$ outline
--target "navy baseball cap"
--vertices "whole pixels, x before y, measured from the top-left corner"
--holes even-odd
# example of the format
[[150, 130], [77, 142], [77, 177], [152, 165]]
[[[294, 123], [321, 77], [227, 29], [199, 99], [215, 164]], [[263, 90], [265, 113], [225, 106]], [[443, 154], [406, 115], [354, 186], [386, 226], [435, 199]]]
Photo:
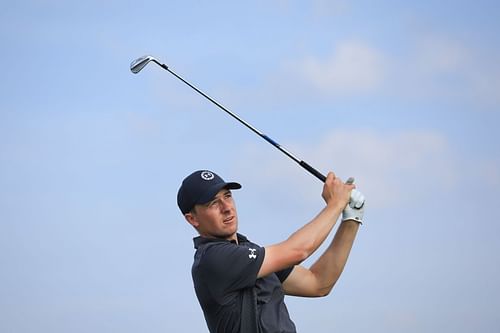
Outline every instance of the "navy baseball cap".
[[183, 181], [181, 186], [178, 191], [177, 198], [177, 203], [182, 213], [185, 214], [191, 211], [196, 204], [205, 204], [212, 200], [221, 189], [239, 189], [242, 187], [239, 183], [233, 182], [226, 182], [214, 172], [207, 170], [198, 170], [186, 177]]

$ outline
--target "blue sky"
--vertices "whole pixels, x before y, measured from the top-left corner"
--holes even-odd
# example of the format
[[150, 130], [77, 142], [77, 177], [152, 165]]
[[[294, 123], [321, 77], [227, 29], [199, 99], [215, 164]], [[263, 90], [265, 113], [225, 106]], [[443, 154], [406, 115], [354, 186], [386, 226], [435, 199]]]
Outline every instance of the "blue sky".
[[262, 246], [279, 242], [308, 221], [322, 208], [321, 183], [272, 147], [159, 67], [149, 66], [138, 75], [129, 73], [130, 61], [149, 53], [325, 174], [331, 169], [344, 179], [353, 175], [367, 200], [365, 220], [344, 273], [331, 295], [321, 299], [287, 298], [288, 307], [300, 332], [499, 332], [500, 295], [499, 227], [496, 209], [500, 203], [500, 140], [497, 127], [500, 119], [500, 69], [499, 4], [493, 1], [396, 2], [340, 1], [258, 1], [254, 2], [160, 1], [39, 1], [3, 2], [0, 17], [0, 34], [2, 71], [0, 113], [0, 332], [203, 332], [207, 329], [192, 287], [190, 272], [195, 232], [181, 217], [174, 199], [181, 180], [192, 171], [207, 168], [244, 185], [235, 195], [240, 215], [240, 231]]

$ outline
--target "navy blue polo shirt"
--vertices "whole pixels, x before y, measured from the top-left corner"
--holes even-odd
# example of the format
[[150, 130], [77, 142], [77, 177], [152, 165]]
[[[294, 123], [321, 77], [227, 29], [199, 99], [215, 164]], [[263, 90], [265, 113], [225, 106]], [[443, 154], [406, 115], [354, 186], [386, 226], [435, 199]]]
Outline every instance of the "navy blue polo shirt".
[[243, 235], [237, 234], [238, 242], [221, 239], [215, 239], [200, 237], [193, 238], [196, 251], [192, 268], [192, 275], [196, 294], [203, 311], [210, 332], [225, 333], [239, 332], [241, 317], [241, 299], [242, 290], [249, 287], [254, 287], [257, 295], [257, 311], [258, 321], [262, 333], [273, 333], [278, 332], [289, 333], [296, 332], [295, 324], [291, 321], [284, 300], [284, 295], [281, 284], [286, 279], [293, 269], [293, 267], [257, 279], [257, 275], [263, 262], [265, 254], [265, 248], [251, 242]]

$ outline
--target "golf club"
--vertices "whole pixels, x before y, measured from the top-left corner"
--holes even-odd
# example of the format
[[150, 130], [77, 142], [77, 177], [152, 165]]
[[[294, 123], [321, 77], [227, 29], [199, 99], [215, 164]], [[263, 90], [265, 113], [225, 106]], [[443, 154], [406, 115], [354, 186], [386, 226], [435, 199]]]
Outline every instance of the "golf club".
[[[227, 113], [255, 133], [293, 160], [313, 175], [323, 182], [327, 179], [324, 175], [304, 161], [299, 159], [275, 141], [268, 136], [261, 132], [251, 125], [229, 110], [196, 87], [174, 72], [166, 65], [160, 62], [155, 58], [149, 55], [148, 55], [135, 59], [130, 66], [130, 70], [135, 74], [139, 73], [148, 63], [153, 62], [172, 74], [211, 102]], [[354, 182], [354, 178], [350, 177], [345, 183], [351, 184]]]

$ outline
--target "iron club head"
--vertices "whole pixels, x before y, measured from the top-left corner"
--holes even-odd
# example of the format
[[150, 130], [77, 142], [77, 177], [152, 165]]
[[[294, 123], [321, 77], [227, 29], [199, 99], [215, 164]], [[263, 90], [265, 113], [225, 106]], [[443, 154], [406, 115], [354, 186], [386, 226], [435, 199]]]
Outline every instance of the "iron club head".
[[130, 63], [130, 70], [135, 74], [139, 73], [148, 63], [152, 61], [158, 63], [159, 65], [159, 62], [153, 57], [149, 55], [145, 55], [145, 56], [140, 57]]

